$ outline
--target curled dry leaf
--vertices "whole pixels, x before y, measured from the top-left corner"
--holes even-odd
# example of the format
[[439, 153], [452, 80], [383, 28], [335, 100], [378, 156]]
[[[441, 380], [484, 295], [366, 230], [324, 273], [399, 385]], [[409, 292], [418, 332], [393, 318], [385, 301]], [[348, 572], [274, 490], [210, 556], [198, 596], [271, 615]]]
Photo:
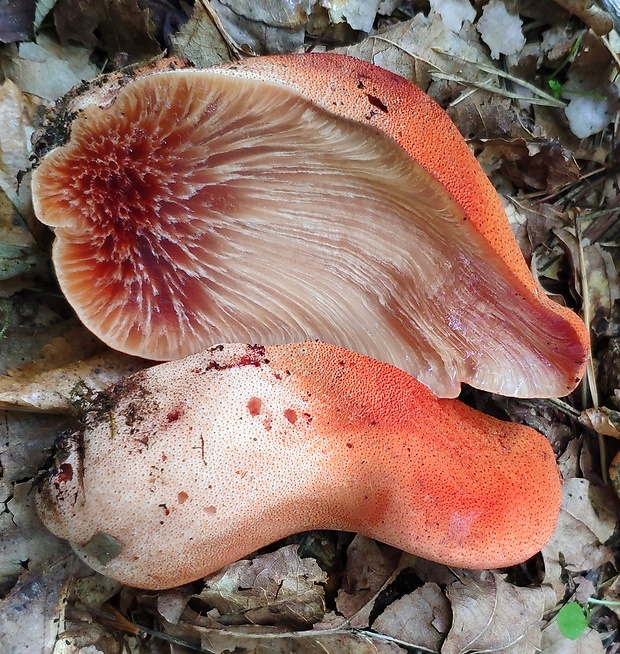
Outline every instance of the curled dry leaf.
[[479, 160], [488, 175], [495, 169], [499, 169], [504, 177], [520, 188], [542, 190], [552, 192], [565, 185], [579, 181], [579, 168], [571, 153], [565, 150], [559, 143], [549, 140], [526, 138], [508, 140], [504, 137], [488, 141], [483, 144]]
[[351, 625], [355, 627], [368, 628], [368, 618], [373, 605], [372, 598], [400, 566], [399, 561], [401, 554], [398, 550], [378, 544], [375, 540], [357, 534], [347, 549], [347, 562], [342, 585], [336, 598], [336, 607], [339, 613], [349, 619], [364, 607], [363, 615], [357, 615]]
[[[478, 35], [475, 31], [458, 34], [445, 28], [440, 13], [432, 9], [428, 16], [418, 13], [413, 19], [383, 29], [357, 44], [336, 49], [335, 51], [373, 63], [413, 81], [436, 100], [451, 98], [460, 92], [459, 88], [447, 87], [446, 82], [435, 80], [435, 72], [455, 76], [463, 80], [472, 81], [488, 80], [490, 75], [483, 73], [476, 65], [477, 61], [491, 66], [492, 60], [483, 53], [478, 44]], [[470, 101], [472, 106], [478, 99]]]
[[427, 583], [420, 588], [394, 601], [377, 617], [372, 626], [373, 630], [409, 644], [413, 647], [423, 647], [433, 651], [439, 651], [440, 646], [450, 627], [452, 620], [452, 613], [449, 600], [436, 583]]
[[219, 611], [228, 624], [287, 624], [299, 627], [308, 626], [321, 620], [325, 612], [324, 590], [323, 585], [328, 577], [313, 558], [301, 559], [297, 553], [297, 545], [288, 545], [274, 552], [232, 564], [205, 580], [205, 587], [197, 598]]
[[612, 552], [603, 545], [613, 534], [617, 518], [609, 509], [615, 504], [611, 503], [608, 495], [599, 500], [601, 490], [591, 486], [586, 479], [573, 478], [564, 481], [562, 505], [557, 526], [551, 539], [542, 551], [545, 568], [545, 582], [551, 583], [560, 578], [563, 567], [574, 572], [596, 568], [613, 559]]
[[534, 654], [539, 651], [541, 639], [540, 622], [544, 613], [555, 605], [556, 600], [555, 593], [548, 587], [531, 588], [517, 587], [506, 582], [499, 574], [492, 572], [484, 572], [472, 578], [466, 577], [452, 584], [446, 591], [452, 606], [452, 626], [441, 650], [442, 654], [459, 654], [472, 651], [489, 651], [516, 654]]
[[579, 417], [579, 422], [585, 426], [593, 430], [602, 435], [609, 436], [620, 439], [620, 415], [617, 411], [609, 409], [605, 407], [601, 407], [597, 409], [592, 408], [584, 410]]
[[198, 67], [208, 67], [230, 60], [230, 51], [219, 30], [205, 10], [202, 2], [196, 2], [190, 20], [171, 36], [171, 47], [170, 51], [173, 56], [187, 59]]

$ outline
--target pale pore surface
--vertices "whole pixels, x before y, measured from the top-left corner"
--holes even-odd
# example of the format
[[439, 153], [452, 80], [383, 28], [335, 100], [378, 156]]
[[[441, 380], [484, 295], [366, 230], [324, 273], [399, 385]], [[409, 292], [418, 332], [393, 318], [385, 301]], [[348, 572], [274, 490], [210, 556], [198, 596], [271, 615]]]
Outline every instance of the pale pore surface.
[[54, 259], [61, 288], [86, 326], [113, 348], [152, 359], [176, 359], [219, 342], [280, 343], [313, 339], [334, 343], [395, 365], [419, 378], [440, 396], [457, 396], [462, 380], [478, 388], [519, 396], [562, 396], [567, 390], [562, 370], [576, 360], [564, 320], [518, 294], [503, 268], [445, 191], [390, 138], [370, 128], [329, 114], [291, 91], [274, 84], [226, 77], [203, 71], [175, 71], [137, 80], [121, 90], [110, 108], [87, 107], [73, 123], [70, 143], [48, 155], [36, 172], [33, 184], [37, 216], [56, 229]]

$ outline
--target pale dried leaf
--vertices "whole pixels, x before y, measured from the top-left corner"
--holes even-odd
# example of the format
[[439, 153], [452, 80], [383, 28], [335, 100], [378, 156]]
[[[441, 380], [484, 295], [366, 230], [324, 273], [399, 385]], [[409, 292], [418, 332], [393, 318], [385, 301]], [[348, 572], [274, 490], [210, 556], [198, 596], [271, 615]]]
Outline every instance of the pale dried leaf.
[[[25, 215], [31, 211], [30, 189], [29, 184], [20, 183], [20, 176], [30, 169], [30, 139], [33, 130], [32, 119], [36, 106], [24, 95], [16, 84], [7, 78], [0, 88], [0, 124], [2, 128], [0, 132], [0, 187], [11, 201], [20, 214]], [[1, 235], [1, 242], [32, 247], [33, 243], [31, 235], [20, 230], [19, 238], [15, 241], [16, 234], [13, 232], [11, 240], [7, 241], [4, 233], [7, 228], [3, 225]]]
[[558, 463], [562, 478], [566, 480], [578, 476], [580, 471], [579, 462], [579, 458], [581, 446], [581, 439], [572, 439], [568, 444], [565, 450], [559, 458]]
[[441, 94], [443, 85], [436, 89], [430, 88], [433, 72], [438, 71], [448, 74], [458, 75], [465, 80], [489, 79], [489, 75], [483, 72], [476, 66], [475, 62], [491, 64], [491, 60], [485, 55], [475, 38], [469, 39], [469, 34], [457, 34], [445, 29], [439, 13], [431, 12], [427, 18], [420, 13], [410, 20], [381, 31], [356, 45], [337, 49], [335, 51], [362, 59], [380, 66], [413, 81], [424, 90], [438, 99], [437, 91]]
[[50, 654], [64, 625], [64, 605], [75, 577], [84, 573], [84, 567], [65, 545], [65, 556], [47, 565], [30, 571], [22, 576], [18, 583], [0, 603], [0, 650], [5, 654]]
[[580, 575], [576, 575], [573, 579], [576, 587], [574, 599], [579, 605], [585, 606], [588, 599], [597, 593], [596, 585], [592, 580]]
[[242, 560], [205, 579], [205, 587], [199, 596], [200, 600], [215, 608], [223, 615], [241, 617], [250, 624], [270, 624], [277, 620], [301, 625], [310, 625], [320, 620], [325, 612], [323, 585], [327, 579], [326, 572], [322, 571], [314, 559], [301, 559], [297, 553], [297, 545], [290, 545], [251, 560]]
[[517, 587], [505, 582], [498, 573], [489, 572], [480, 574], [479, 580], [466, 578], [451, 585], [447, 590], [448, 597], [452, 603], [453, 620], [452, 627], [442, 649], [442, 654], [459, 654], [472, 651], [489, 651], [516, 654], [536, 654], [540, 644], [540, 621], [549, 604], [555, 604], [555, 595], [550, 589]]
[[53, 102], [81, 81], [95, 77], [99, 71], [90, 61], [90, 50], [74, 45], [61, 46], [50, 38], [42, 34], [37, 37], [36, 42], [26, 42], [19, 44], [17, 51], [8, 51], [9, 56], [3, 57], [2, 62], [6, 76], [16, 83], [23, 92], [37, 96], [47, 103]]
[[450, 603], [438, 585], [434, 583], [428, 583], [413, 592], [398, 599], [388, 606], [377, 618], [373, 623], [373, 630], [419, 647], [427, 648], [433, 651], [438, 651], [441, 643], [449, 630], [452, 616]]
[[157, 598], [157, 609], [160, 615], [168, 622], [172, 624], [177, 624], [181, 618], [183, 612], [186, 608], [188, 603], [192, 596], [192, 593], [188, 586], [177, 589], [167, 590], [160, 592]]
[[308, 0], [280, 0], [259, 3], [255, 1], [231, 2], [224, 0], [210, 0], [210, 5], [217, 13], [229, 37], [245, 51], [257, 54], [273, 54], [283, 52], [295, 52], [303, 47], [306, 23], [313, 4]]
[[107, 349], [102, 354], [39, 373], [27, 368], [10, 371], [9, 375], [0, 377], [0, 408], [24, 409], [30, 411], [42, 411], [69, 414], [74, 413], [76, 407], [88, 401], [97, 392], [144, 368], [150, 364], [144, 360]]
[[595, 495], [594, 489], [586, 479], [575, 478], [564, 481], [562, 505], [556, 529], [547, 545], [543, 548], [542, 553], [545, 566], [545, 582], [549, 583], [560, 578], [563, 567], [574, 572], [596, 568], [613, 559], [611, 551], [601, 544], [608, 540], [614, 532], [616, 517], [597, 502], [598, 514], [594, 509], [591, 497]]

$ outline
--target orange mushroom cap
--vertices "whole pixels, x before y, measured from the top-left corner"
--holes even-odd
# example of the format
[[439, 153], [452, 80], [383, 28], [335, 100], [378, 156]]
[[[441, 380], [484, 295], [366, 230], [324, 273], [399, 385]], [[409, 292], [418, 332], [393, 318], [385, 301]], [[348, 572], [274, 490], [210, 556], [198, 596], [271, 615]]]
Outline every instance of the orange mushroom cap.
[[536, 430], [483, 415], [455, 400], [439, 400], [422, 384], [399, 369], [332, 345], [315, 342], [268, 347], [230, 344], [137, 373], [99, 395], [85, 417], [83, 432], [71, 435], [56, 468], [40, 488], [36, 503], [42, 520], [53, 533], [70, 541], [90, 566], [126, 584], [157, 590], [190, 582], [289, 534], [310, 529], [354, 530], [439, 563], [474, 568], [505, 566], [526, 560], [544, 545], [555, 527], [561, 499], [560, 478], [551, 446]]
[[176, 359], [222, 341], [280, 343], [317, 338], [387, 361], [416, 376], [440, 396], [457, 396], [461, 381], [491, 391], [523, 397], [559, 396], [570, 392], [582, 376], [589, 348], [585, 328], [577, 316], [546, 298], [526, 267], [495, 191], [446, 114], [413, 84], [380, 68], [349, 57], [320, 54], [258, 58], [209, 70], [167, 70], [162, 61], [124, 81], [118, 76], [73, 101], [76, 113], [68, 143], [49, 152], [33, 176], [33, 192], [36, 215], [55, 230], [54, 261], [61, 288], [86, 326], [114, 349], [156, 360]]

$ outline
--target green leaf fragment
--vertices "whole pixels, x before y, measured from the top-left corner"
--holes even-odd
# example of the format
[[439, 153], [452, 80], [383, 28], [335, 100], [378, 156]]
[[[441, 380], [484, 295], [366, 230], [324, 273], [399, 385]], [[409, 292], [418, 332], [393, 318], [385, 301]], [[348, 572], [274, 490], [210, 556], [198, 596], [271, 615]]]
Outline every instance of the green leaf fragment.
[[571, 640], [575, 640], [579, 638], [588, 626], [588, 621], [581, 606], [574, 601], [563, 606], [557, 616], [557, 621], [558, 627], [562, 635]]

